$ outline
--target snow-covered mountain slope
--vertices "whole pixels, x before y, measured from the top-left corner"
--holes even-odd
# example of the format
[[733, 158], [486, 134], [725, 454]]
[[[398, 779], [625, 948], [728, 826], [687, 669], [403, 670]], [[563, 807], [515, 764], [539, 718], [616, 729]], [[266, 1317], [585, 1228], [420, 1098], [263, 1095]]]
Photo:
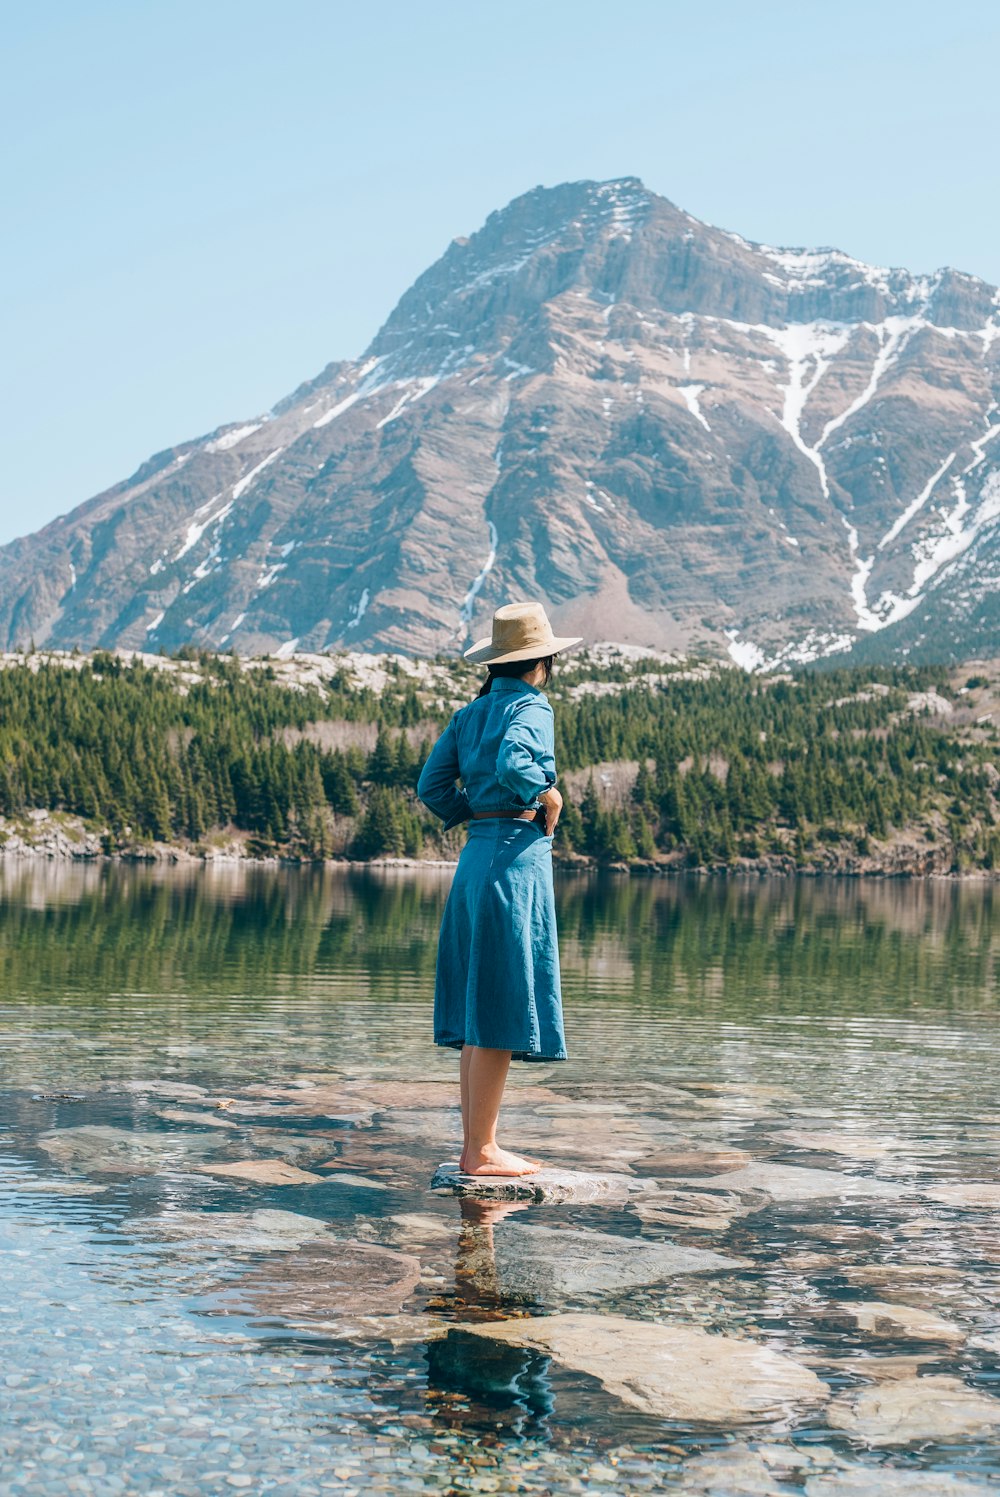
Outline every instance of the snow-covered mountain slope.
[[543, 596], [561, 630], [667, 649], [704, 649], [759, 668], [838, 655], [953, 659], [1000, 649], [994, 578], [1000, 569], [1000, 307], [995, 288], [952, 269], [923, 277], [866, 265], [836, 250], [776, 250], [702, 224], [632, 179], [534, 190], [493, 215], [472, 239], [460, 239], [407, 291], [361, 361], [333, 364], [266, 414], [160, 453], [130, 479], [0, 553], [0, 641], [176, 649], [182, 643], [248, 652], [375, 647], [421, 653], [456, 647], [482, 632], [495, 605], [515, 595]]

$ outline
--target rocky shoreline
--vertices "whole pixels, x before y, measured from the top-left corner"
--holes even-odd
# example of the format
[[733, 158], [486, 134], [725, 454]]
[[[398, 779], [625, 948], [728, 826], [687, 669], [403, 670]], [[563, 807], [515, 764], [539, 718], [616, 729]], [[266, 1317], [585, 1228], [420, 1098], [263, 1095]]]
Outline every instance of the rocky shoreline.
[[[83, 863], [283, 867], [367, 867], [409, 869], [453, 869], [457, 858], [379, 856], [364, 860], [340, 857], [310, 859], [280, 852], [264, 855], [249, 851], [245, 840], [234, 838], [213, 847], [194, 848], [174, 843], [124, 842], [112, 848], [110, 834], [88, 829], [80, 820], [58, 813], [34, 811], [26, 818], [31, 827], [14, 828], [0, 816], [0, 863], [20, 860]], [[950, 850], [944, 847], [922, 848], [900, 842], [880, 856], [838, 854], [829, 849], [821, 850], [810, 864], [800, 865], [791, 855], [767, 854], [755, 859], [740, 858], [727, 865], [694, 866], [681, 858], [608, 863], [577, 853], [555, 855], [559, 873], [609, 873], [653, 878], [698, 875], [703, 876], [893, 878], [991, 882], [1000, 876], [1000, 870], [971, 869], [955, 870], [950, 866]]]

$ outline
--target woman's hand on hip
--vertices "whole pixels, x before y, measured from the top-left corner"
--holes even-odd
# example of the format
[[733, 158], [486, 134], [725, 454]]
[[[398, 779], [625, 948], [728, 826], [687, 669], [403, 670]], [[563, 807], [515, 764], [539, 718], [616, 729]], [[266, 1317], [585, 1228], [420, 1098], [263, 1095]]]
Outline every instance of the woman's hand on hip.
[[545, 833], [550, 837], [554, 835], [563, 807], [564, 802], [561, 793], [556, 787], [552, 786], [539, 797], [545, 812]]

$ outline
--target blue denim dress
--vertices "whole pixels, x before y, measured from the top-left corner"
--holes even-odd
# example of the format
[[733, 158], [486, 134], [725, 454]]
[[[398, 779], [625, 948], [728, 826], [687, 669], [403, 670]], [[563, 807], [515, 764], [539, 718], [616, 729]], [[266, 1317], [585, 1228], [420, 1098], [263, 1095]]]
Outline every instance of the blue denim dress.
[[[494, 818], [471, 822], [442, 919], [435, 984], [434, 1042], [457, 1049], [466, 1044], [511, 1051], [515, 1059], [552, 1061], [566, 1059], [552, 872], [552, 840], [537, 821]], [[457, 711], [432, 750], [418, 780], [418, 796], [450, 828], [468, 819], [474, 810], [524, 810], [538, 805], [538, 794], [556, 782], [552, 709], [543, 693], [520, 679], [496, 678], [489, 693]]]

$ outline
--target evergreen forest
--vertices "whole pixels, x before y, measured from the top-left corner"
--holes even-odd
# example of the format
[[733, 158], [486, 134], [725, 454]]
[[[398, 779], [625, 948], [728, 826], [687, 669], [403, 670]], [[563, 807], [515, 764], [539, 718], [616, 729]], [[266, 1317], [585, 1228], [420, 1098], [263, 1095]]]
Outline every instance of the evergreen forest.
[[[658, 868], [759, 868], [909, 872], [993, 871], [1000, 867], [1000, 747], [990, 714], [974, 710], [991, 688], [989, 675], [953, 677], [942, 668], [878, 667], [808, 670], [769, 679], [719, 666], [591, 659], [571, 656], [548, 690], [556, 719], [557, 757], [566, 803], [555, 850], [564, 861]], [[460, 828], [446, 835], [413, 793], [420, 765], [452, 710], [475, 695], [479, 679], [460, 661], [425, 662], [417, 674], [390, 660], [379, 690], [356, 679], [347, 656], [326, 674], [302, 679], [267, 662], [186, 652], [155, 664], [100, 651], [88, 656], [8, 656], [0, 681], [0, 840], [29, 840], [40, 823], [98, 839], [101, 852], [145, 858], [175, 848], [198, 857], [226, 852], [297, 860], [456, 857], [464, 838]]]

